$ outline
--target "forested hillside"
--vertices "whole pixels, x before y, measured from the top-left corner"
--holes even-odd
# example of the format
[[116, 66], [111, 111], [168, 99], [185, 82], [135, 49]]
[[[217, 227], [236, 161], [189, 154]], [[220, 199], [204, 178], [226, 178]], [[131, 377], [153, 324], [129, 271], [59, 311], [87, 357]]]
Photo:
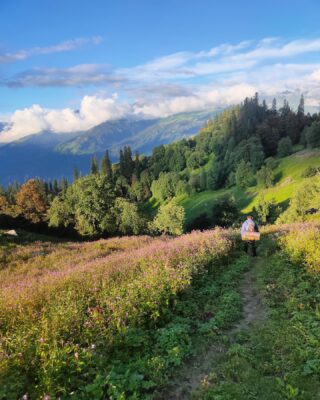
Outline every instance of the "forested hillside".
[[[130, 145], [120, 150], [119, 163], [112, 165], [108, 150], [100, 161], [94, 156], [91, 161], [91, 174], [82, 177], [75, 168], [72, 184], [65, 179], [61, 181], [49, 181], [31, 180], [23, 185], [11, 186], [1, 194], [1, 211], [5, 221], [53, 227], [61, 232], [77, 233], [84, 236], [165, 232], [175, 234], [182, 233], [185, 229], [206, 228], [216, 225], [229, 226], [238, 220], [240, 212], [253, 211], [262, 223], [275, 221], [286, 209], [299, 186], [313, 182], [306, 192], [311, 196], [319, 190], [317, 180], [312, 178], [318, 174], [320, 162], [316, 148], [320, 145], [320, 114], [309, 115], [304, 113], [304, 100], [302, 96], [297, 111], [293, 111], [286, 101], [278, 109], [275, 99], [269, 109], [264, 101], [260, 103], [257, 95], [238, 106], [227, 110], [206, 123], [197, 136], [154, 148], [150, 156], [133, 155]], [[303, 208], [301, 219], [310, 212], [316, 214], [319, 209], [317, 202], [310, 199]]]

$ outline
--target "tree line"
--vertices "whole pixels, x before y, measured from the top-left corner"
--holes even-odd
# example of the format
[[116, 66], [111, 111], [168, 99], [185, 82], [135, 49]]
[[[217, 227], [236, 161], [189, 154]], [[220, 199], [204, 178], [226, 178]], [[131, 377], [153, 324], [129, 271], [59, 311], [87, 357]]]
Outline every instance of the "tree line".
[[[273, 171], [277, 164], [277, 158], [290, 155], [295, 146], [315, 148], [320, 145], [320, 114], [306, 114], [304, 108], [304, 99], [302, 95], [296, 111], [292, 109], [286, 99], [279, 109], [275, 98], [269, 108], [265, 101], [259, 102], [258, 94], [251, 98], [246, 98], [242, 104], [226, 110], [207, 122], [196, 136], [154, 148], [150, 156], [142, 156], [137, 153], [133, 154], [129, 145], [120, 150], [118, 163], [112, 164], [107, 150], [100, 161], [95, 155], [91, 161], [90, 174], [82, 177], [76, 167], [73, 172], [73, 183], [64, 179], [46, 182], [36, 179], [32, 179], [22, 185], [15, 184], [0, 192], [0, 214], [10, 216], [14, 218], [21, 217], [33, 224], [46, 224], [57, 229], [76, 232], [84, 236], [150, 233], [162, 232], [176, 234], [182, 233], [184, 226], [184, 210], [173, 201], [176, 196], [187, 195], [206, 190], [214, 190], [235, 186], [246, 188], [256, 183], [266, 187], [271, 186], [274, 180]], [[232, 220], [236, 208], [233, 200], [228, 198], [227, 205], [217, 204], [217, 208], [226, 206]], [[148, 201], [152, 198], [161, 205], [157, 215], [148, 210]], [[217, 215], [217, 224], [227, 223], [220, 220]]]

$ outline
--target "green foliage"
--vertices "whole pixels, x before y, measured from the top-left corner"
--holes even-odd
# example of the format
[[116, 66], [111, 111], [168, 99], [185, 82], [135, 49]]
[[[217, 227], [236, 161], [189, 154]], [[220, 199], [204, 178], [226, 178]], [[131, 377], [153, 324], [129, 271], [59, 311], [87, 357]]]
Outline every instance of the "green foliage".
[[272, 157], [268, 157], [265, 161], [265, 166], [270, 169], [273, 170], [278, 167], [279, 163], [280, 162]]
[[93, 158], [92, 156], [91, 162], [91, 166], [90, 168], [91, 174], [98, 174], [99, 170], [98, 163], [96, 156], [94, 156]]
[[113, 176], [113, 175], [111, 162], [109, 157], [109, 153], [107, 149], [101, 161], [101, 166], [100, 168], [101, 174], [106, 175], [111, 181]]
[[179, 176], [177, 173], [171, 172], [167, 173], [161, 172], [158, 179], [152, 182], [151, 188], [152, 194], [154, 198], [161, 201], [165, 201], [166, 199], [170, 199], [174, 197], [176, 193], [176, 188], [179, 180]]
[[53, 201], [49, 211], [49, 222], [50, 226], [55, 226], [64, 225], [62, 226], [74, 225], [76, 230], [82, 235], [94, 236], [106, 232], [114, 232], [114, 226], [112, 214], [112, 209], [115, 197], [112, 187], [108, 179], [105, 175], [93, 174], [79, 179], [62, 194]]
[[137, 204], [131, 202], [125, 199], [121, 198], [116, 198], [114, 207], [113, 211], [116, 223], [117, 229], [120, 233], [125, 235], [132, 234], [136, 235], [142, 232], [145, 224], [143, 219], [138, 210]]
[[[312, 400], [318, 397], [319, 389], [319, 376], [320, 344], [319, 331], [320, 327], [318, 307], [315, 300], [318, 296], [320, 285], [319, 276], [308, 274], [299, 262], [288, 259], [295, 245], [286, 248], [286, 236], [281, 251], [274, 245], [275, 237], [270, 233], [270, 237], [263, 242], [262, 249], [267, 255], [256, 263], [254, 267], [258, 283], [257, 290], [262, 298], [266, 313], [264, 318], [260, 321], [230, 338], [227, 343], [228, 347], [223, 357], [218, 360], [199, 391], [193, 398], [201, 400], [221, 399], [226, 400], [242, 400], [253, 399], [270, 400], [297, 399]], [[302, 240], [307, 244], [310, 237], [301, 237], [298, 231], [288, 235], [297, 242]]]
[[211, 213], [213, 226], [229, 227], [233, 225], [238, 221], [239, 217], [239, 211], [236, 204], [235, 198], [231, 196], [222, 196], [215, 202]]
[[282, 210], [276, 203], [274, 199], [270, 200], [266, 200], [263, 195], [264, 194], [261, 194], [258, 199], [256, 204], [253, 209], [253, 214], [256, 215], [257, 219], [258, 220], [260, 224], [272, 223], [276, 222], [275, 221], [279, 216], [282, 211]]
[[254, 181], [254, 177], [252, 169], [250, 163], [246, 162], [243, 159], [239, 164], [236, 170], [235, 175], [235, 181], [237, 186], [241, 188], [246, 188], [252, 185]]
[[287, 210], [281, 215], [277, 221], [277, 223], [288, 223], [298, 221], [304, 221], [308, 218], [308, 214], [318, 212], [320, 208], [320, 177], [315, 177], [317, 178], [310, 179], [303, 183], [296, 191], [293, 195], [290, 201], [290, 204]]
[[311, 125], [305, 128], [304, 133], [306, 140], [308, 146], [312, 148], [320, 146], [320, 121], [314, 121]]
[[187, 160], [187, 167], [192, 170], [200, 167], [206, 163], [207, 159], [207, 157], [205, 153], [201, 153], [200, 151], [195, 151], [191, 153]]
[[292, 142], [291, 138], [287, 136], [281, 139], [278, 144], [277, 153], [279, 157], [285, 157], [291, 154], [292, 152]]
[[268, 188], [272, 186], [273, 185], [274, 177], [273, 170], [266, 166], [262, 166], [261, 168], [256, 174], [258, 184], [266, 188]]
[[[235, 293], [231, 290], [239, 279], [248, 262], [225, 264], [232, 247], [229, 240], [216, 231], [196, 233], [175, 239], [152, 239], [148, 237], [114, 239], [83, 243], [34, 243], [25, 247], [5, 248], [9, 258], [1, 259], [1, 290], [9, 282], [19, 279], [21, 296], [17, 296], [16, 286], [2, 294], [1, 325], [1, 351], [5, 356], [0, 359], [0, 398], [11, 400], [20, 398], [27, 393], [29, 398], [58, 397], [73, 397], [86, 400], [110, 398], [123, 399], [148, 399], [154, 389], [166, 383], [173, 372], [191, 352], [202, 331], [202, 325], [208, 321], [208, 310], [220, 309], [214, 335], [218, 335], [239, 316], [241, 305]], [[213, 334], [207, 331], [202, 334], [202, 339]]]
[[164, 205], [161, 205], [155, 218], [153, 222], [156, 229], [160, 232], [165, 234], [176, 235], [182, 235], [185, 222], [185, 215], [184, 208], [172, 202], [169, 203]]
[[309, 178], [317, 175], [320, 174], [320, 167], [316, 166], [309, 166], [302, 172], [301, 176], [304, 178]]

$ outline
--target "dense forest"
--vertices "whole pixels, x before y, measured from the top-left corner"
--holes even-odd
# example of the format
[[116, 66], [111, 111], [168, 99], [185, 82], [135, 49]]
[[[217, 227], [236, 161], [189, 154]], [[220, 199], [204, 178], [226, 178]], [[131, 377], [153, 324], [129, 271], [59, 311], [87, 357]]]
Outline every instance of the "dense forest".
[[[3, 223], [27, 224], [40, 229], [47, 227], [66, 234], [77, 234], [88, 237], [146, 233], [159, 233], [180, 234], [185, 229], [183, 208], [174, 202], [174, 198], [180, 195], [237, 186], [245, 189], [257, 182], [266, 187], [273, 185], [273, 171], [279, 157], [284, 157], [292, 153], [296, 145], [313, 148], [320, 146], [320, 114], [305, 114], [303, 95], [295, 112], [286, 101], [278, 108], [275, 98], [269, 108], [265, 101], [260, 102], [257, 94], [252, 98], [246, 98], [242, 104], [226, 110], [208, 122], [195, 137], [178, 141], [171, 144], [154, 148], [150, 156], [133, 155], [130, 147], [127, 146], [120, 150], [120, 162], [112, 165], [107, 150], [101, 160], [93, 157], [91, 163], [91, 174], [82, 177], [76, 168], [72, 184], [65, 179], [46, 182], [34, 178], [21, 185], [15, 183], [0, 191], [0, 215]], [[215, 224], [220, 225], [230, 225], [237, 217], [237, 207], [234, 198], [223, 199], [217, 206]], [[147, 206], [151, 199], [159, 205], [157, 216], [150, 213]], [[201, 228], [201, 219], [186, 229]]]

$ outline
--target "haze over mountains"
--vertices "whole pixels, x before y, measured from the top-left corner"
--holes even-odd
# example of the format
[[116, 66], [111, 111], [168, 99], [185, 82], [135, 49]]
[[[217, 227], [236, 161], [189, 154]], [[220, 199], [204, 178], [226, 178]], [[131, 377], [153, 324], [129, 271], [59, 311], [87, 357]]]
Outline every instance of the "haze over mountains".
[[137, 151], [141, 154], [149, 154], [154, 147], [165, 144], [196, 134], [206, 121], [215, 115], [218, 111], [209, 110], [198, 112], [182, 113], [163, 118], [151, 119], [139, 119], [125, 118], [107, 121], [86, 131], [69, 133], [56, 133], [45, 131], [38, 134], [30, 135], [19, 140], [0, 146], [0, 185], [6, 185], [15, 181], [22, 182], [31, 177], [37, 177], [45, 179], [52, 179], [65, 177], [70, 179], [75, 165], [83, 174], [88, 172], [92, 155], [101, 156], [108, 148], [112, 161], [117, 161], [120, 148], [129, 145], [133, 151]]

